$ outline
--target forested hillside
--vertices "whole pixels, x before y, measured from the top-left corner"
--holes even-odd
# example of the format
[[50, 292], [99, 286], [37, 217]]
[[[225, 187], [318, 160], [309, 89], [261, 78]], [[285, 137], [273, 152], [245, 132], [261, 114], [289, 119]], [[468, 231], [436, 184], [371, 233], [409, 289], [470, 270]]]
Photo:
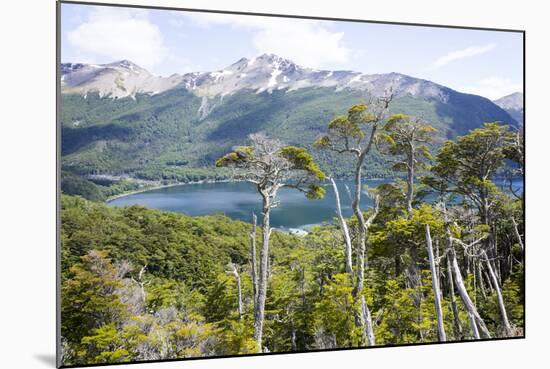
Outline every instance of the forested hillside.
[[[258, 93], [246, 90], [226, 97], [200, 98], [184, 89], [173, 90], [157, 95], [137, 95], [134, 100], [128, 97], [120, 99], [102, 98], [90, 92], [85, 98], [79, 95], [62, 95], [62, 160], [64, 168], [76, 173], [131, 173], [139, 177], [151, 179], [186, 179], [185, 174], [192, 172], [194, 168], [207, 167], [214, 173], [213, 162], [223, 153], [246, 140], [247, 134], [263, 132], [274, 138], [278, 138], [289, 144], [309, 146], [321, 132], [326, 122], [336, 115], [345, 113], [346, 106], [369, 99], [363, 92], [350, 90], [336, 92], [330, 88], [317, 88], [292, 91], [278, 91]], [[433, 123], [438, 129], [439, 142], [480, 126], [484, 121], [500, 121], [507, 124], [516, 123], [509, 115], [491, 102], [481, 97], [454, 92], [447, 103], [408, 96], [394, 99], [390, 112], [411, 114]], [[368, 164], [370, 171], [380, 174], [389, 174], [378, 156]], [[317, 153], [317, 159], [335, 169], [341, 166], [342, 162], [336, 162]], [[207, 115], [200, 109], [207, 104]], [[343, 174], [348, 168], [344, 166], [339, 171]]]
[[[523, 195], [500, 191], [490, 178], [507, 163], [515, 162], [514, 175], [523, 175], [522, 136], [497, 123], [489, 123], [445, 144], [432, 155], [425, 143], [435, 136], [435, 128], [401, 114], [385, 116], [365, 105], [353, 105], [346, 115], [334, 118], [314, 145], [328, 155], [338, 155], [338, 144], [351, 153], [346, 160], [360, 162], [366, 158], [377, 128], [379, 156], [399, 158], [392, 170], [405, 172], [407, 179], [369, 191], [376, 203], [372, 209], [363, 209], [354, 201], [354, 217], [342, 218], [338, 201], [335, 205], [335, 219], [331, 225], [315, 227], [308, 235], [301, 238], [270, 229], [269, 210], [275, 206], [278, 186], [285, 185], [304, 191], [313, 202], [325, 192], [314, 183], [330, 180], [305, 149], [284, 145], [263, 135], [251, 137], [252, 145], [238, 148], [217, 160], [217, 166], [237, 168], [247, 180], [257, 180], [258, 201], [263, 201], [263, 213], [249, 223], [231, 220], [222, 215], [191, 217], [139, 207], [113, 208], [75, 196], [61, 196], [62, 302], [63, 364], [69, 365], [268, 352], [286, 352], [336, 348], [523, 336], [524, 320]], [[357, 188], [350, 194], [361, 197], [361, 164], [356, 169]], [[414, 171], [423, 167], [426, 175], [418, 179]], [[436, 200], [425, 201], [427, 193]]]
[[[242, 59], [221, 71], [200, 74], [192, 73], [168, 78], [156, 77], [129, 61], [101, 65], [63, 64], [63, 92], [61, 96], [62, 168], [86, 181], [90, 175], [123, 176], [158, 182], [181, 182], [227, 178], [227, 172], [214, 167], [215, 160], [234, 146], [242, 144], [249, 134], [261, 132], [292, 145], [302, 146], [311, 149], [313, 141], [323, 130], [325, 123], [337, 115], [345, 114], [346, 107], [359, 103], [367, 103], [387, 89], [393, 89], [395, 97], [390, 107], [390, 112], [408, 114], [432, 123], [437, 130], [437, 139], [430, 144], [436, 147], [447, 139], [463, 134], [485, 122], [497, 121], [514, 126], [518, 123], [504, 110], [484, 97], [461, 93], [435, 83], [396, 73], [369, 75], [348, 71], [317, 71], [302, 67], [274, 55], [263, 55], [254, 61]], [[313, 150], [314, 159], [334, 175], [345, 176], [352, 170], [348, 162]], [[375, 152], [366, 164], [370, 177], [388, 177], [392, 175], [381, 155]], [[71, 183], [73, 176], [64, 182], [74, 189], [82, 185], [93, 187], [93, 183]], [[270, 79], [274, 72], [278, 72], [276, 84]]]

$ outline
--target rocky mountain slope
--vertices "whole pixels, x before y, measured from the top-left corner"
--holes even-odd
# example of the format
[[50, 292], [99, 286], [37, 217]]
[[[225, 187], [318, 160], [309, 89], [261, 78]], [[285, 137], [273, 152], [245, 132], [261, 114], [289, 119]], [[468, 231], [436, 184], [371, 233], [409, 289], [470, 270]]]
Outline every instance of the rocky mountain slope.
[[516, 92], [493, 101], [497, 105], [503, 109], [507, 112], [519, 123], [523, 124], [524, 118], [524, 95], [520, 92]]
[[[63, 169], [77, 174], [104, 173], [117, 174], [124, 173], [149, 179], [181, 179], [191, 172], [210, 173], [214, 160], [232, 147], [246, 143], [248, 134], [261, 131], [292, 144], [309, 147], [334, 116], [345, 113], [351, 105], [368, 101], [369, 97], [381, 95], [390, 87], [395, 95], [390, 112], [410, 114], [426, 120], [438, 129], [437, 142], [463, 134], [487, 121], [499, 121], [515, 125], [516, 121], [505, 111], [486, 98], [458, 92], [432, 82], [396, 73], [369, 75], [351, 71], [323, 71], [299, 66], [292, 62], [274, 55], [265, 54], [253, 59], [243, 58], [220, 71], [193, 73], [163, 77], [155, 76], [132, 62], [124, 61], [100, 65], [66, 63], [62, 65], [62, 92], [61, 109]], [[346, 173], [346, 165], [323, 153], [315, 152], [315, 156], [328, 171]], [[390, 173], [382, 157], [376, 154], [368, 166], [371, 173]]]
[[198, 72], [181, 75], [175, 74], [168, 77], [155, 76], [144, 69], [127, 60], [103, 65], [62, 63], [62, 92], [67, 93], [76, 93], [84, 95], [90, 92], [97, 92], [101, 97], [106, 96], [114, 98], [133, 97], [137, 94], [158, 94], [172, 89], [184, 87], [197, 95], [210, 97], [230, 95], [243, 90], [251, 90], [257, 93], [279, 90], [291, 91], [312, 87], [330, 87], [338, 91], [346, 89], [368, 92], [373, 95], [382, 95], [388, 88], [392, 88], [396, 96], [410, 95], [427, 98], [435, 98], [443, 102], [448, 99], [449, 89], [431, 82], [396, 73], [370, 75], [351, 71], [332, 71], [311, 69], [300, 66], [287, 59], [271, 54], [264, 54], [252, 59], [243, 58], [221, 70], [210, 72]]

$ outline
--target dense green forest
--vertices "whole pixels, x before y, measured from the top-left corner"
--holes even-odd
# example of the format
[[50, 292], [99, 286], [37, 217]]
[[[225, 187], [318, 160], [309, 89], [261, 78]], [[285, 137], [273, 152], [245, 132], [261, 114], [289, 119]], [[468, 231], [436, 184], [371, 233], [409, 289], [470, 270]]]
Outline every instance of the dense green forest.
[[[345, 114], [347, 107], [359, 101], [368, 101], [364, 92], [351, 90], [336, 91], [331, 88], [318, 87], [295, 90], [256, 93], [247, 89], [224, 97], [199, 97], [183, 88], [178, 88], [156, 95], [139, 94], [132, 98], [102, 98], [96, 93], [89, 93], [85, 96], [74, 94], [61, 95], [62, 155], [63, 170], [72, 173], [63, 184], [77, 189], [90, 174], [119, 175], [123, 174], [135, 178], [159, 182], [186, 182], [210, 179], [229, 179], [229, 172], [214, 166], [215, 160], [236, 145], [242, 145], [249, 134], [259, 131], [292, 145], [299, 145], [311, 150], [315, 138], [323, 132], [326, 123], [336, 115]], [[404, 113], [430, 121], [437, 129], [434, 147], [487, 121], [500, 121], [515, 125], [518, 123], [510, 115], [487, 99], [448, 90], [449, 97], [445, 102], [408, 95], [396, 97], [389, 108], [390, 113]], [[353, 169], [348, 160], [316, 150], [311, 153], [322, 167], [336, 176], [347, 176]], [[393, 175], [383, 155], [374, 150], [365, 165], [371, 178], [387, 178]], [[87, 183], [85, 187], [93, 187], [93, 183]], [[84, 188], [83, 195], [90, 192]]]
[[[263, 210], [248, 223], [229, 219], [221, 214], [193, 217], [139, 207], [112, 208], [100, 202], [107, 194], [83, 183], [97, 202], [70, 195], [61, 196], [61, 271], [62, 358], [65, 365], [72, 365], [269, 352], [283, 352], [523, 336], [524, 313], [523, 194], [500, 190], [491, 180], [498, 173], [506, 173], [512, 177], [523, 176], [523, 138], [520, 132], [500, 123], [487, 123], [435, 147], [439, 127], [403, 114], [386, 115], [391, 98], [368, 105], [353, 105], [346, 114], [336, 116], [307, 147], [287, 146], [264, 135], [252, 135], [246, 146], [236, 147], [215, 161], [220, 170], [235, 170], [239, 178], [255, 183]], [[337, 196], [334, 221], [329, 225], [314, 227], [308, 235], [299, 237], [270, 228], [269, 211], [276, 206], [277, 189], [288, 186], [302, 192], [312, 200], [323, 196], [327, 181], [338, 194], [329, 162], [316, 160], [323, 156], [346, 162], [357, 187], [350, 190], [354, 215], [344, 219]], [[374, 153], [399, 179], [363, 194], [362, 179]], [[372, 196], [375, 205], [367, 210], [360, 207], [360, 196]]]

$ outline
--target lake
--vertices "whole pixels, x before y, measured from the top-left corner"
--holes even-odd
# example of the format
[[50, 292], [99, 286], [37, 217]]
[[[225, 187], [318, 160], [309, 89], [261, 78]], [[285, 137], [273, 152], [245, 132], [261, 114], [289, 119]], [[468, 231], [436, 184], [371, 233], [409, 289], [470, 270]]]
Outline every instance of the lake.
[[[255, 212], [261, 222], [261, 198], [252, 184], [244, 182], [220, 182], [212, 183], [188, 184], [152, 190], [117, 198], [109, 203], [113, 206], [119, 206], [140, 205], [152, 208], [195, 216], [216, 213], [222, 213], [232, 218], [251, 222], [251, 213]], [[278, 196], [279, 206], [272, 210], [271, 223], [273, 227], [282, 228], [307, 228], [311, 225], [331, 221], [335, 216], [335, 203], [334, 194], [330, 185], [326, 185], [326, 196], [320, 200], [308, 200], [303, 193], [290, 189], [281, 189]], [[354, 187], [351, 181], [337, 181], [342, 203], [342, 209], [345, 216], [350, 216], [352, 212], [350, 199], [345, 188], [347, 184], [352, 192]], [[368, 180], [363, 183], [369, 187], [375, 187], [389, 181], [379, 180]], [[362, 195], [362, 206], [365, 210], [373, 205], [369, 196]], [[514, 188], [523, 189], [523, 184], [521, 178], [514, 181]], [[495, 181], [501, 186], [502, 181]]]

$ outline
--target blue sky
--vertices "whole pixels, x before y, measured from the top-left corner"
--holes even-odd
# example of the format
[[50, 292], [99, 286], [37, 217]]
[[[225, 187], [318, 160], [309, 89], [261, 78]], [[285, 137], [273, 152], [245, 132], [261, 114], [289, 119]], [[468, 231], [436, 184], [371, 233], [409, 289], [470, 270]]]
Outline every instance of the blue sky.
[[211, 71], [221, 69], [243, 57], [251, 58], [266, 52], [280, 55], [306, 67], [331, 70], [352, 70], [367, 73], [379, 73], [398, 72], [433, 81], [460, 91], [478, 94], [493, 99], [518, 91], [522, 91], [523, 75], [522, 34], [518, 33], [346, 22], [336, 22], [174, 11], [136, 9], [70, 4], [62, 4], [61, 29], [61, 58], [63, 62], [107, 63], [127, 58], [158, 75], [199, 71]]

